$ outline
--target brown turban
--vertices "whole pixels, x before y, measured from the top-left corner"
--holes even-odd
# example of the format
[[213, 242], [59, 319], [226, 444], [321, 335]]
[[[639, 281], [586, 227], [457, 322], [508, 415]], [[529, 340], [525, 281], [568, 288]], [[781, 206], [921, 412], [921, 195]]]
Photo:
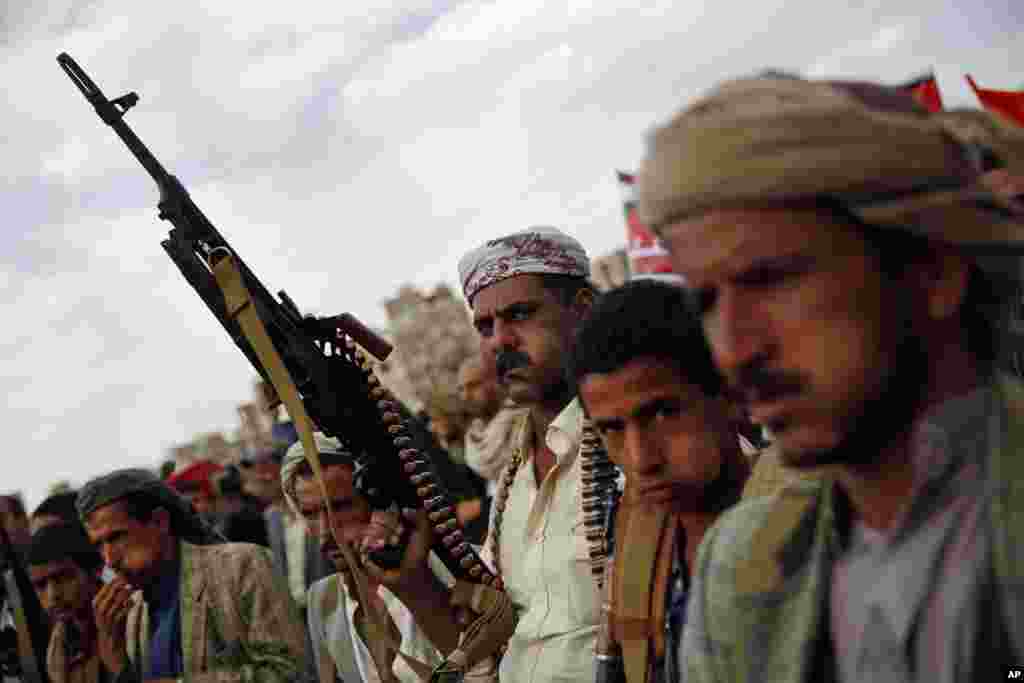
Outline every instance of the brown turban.
[[1016, 174], [1024, 169], [1024, 131], [977, 110], [929, 114], [899, 89], [868, 83], [811, 81], [780, 75], [733, 80], [716, 87], [651, 135], [639, 176], [639, 211], [641, 219], [661, 234], [666, 224], [722, 205], [817, 198], [834, 199], [867, 224], [915, 230], [944, 241], [965, 245], [1024, 244], [1024, 219], [1011, 203], [995, 195], [979, 180], [990, 168], [1003, 167]]

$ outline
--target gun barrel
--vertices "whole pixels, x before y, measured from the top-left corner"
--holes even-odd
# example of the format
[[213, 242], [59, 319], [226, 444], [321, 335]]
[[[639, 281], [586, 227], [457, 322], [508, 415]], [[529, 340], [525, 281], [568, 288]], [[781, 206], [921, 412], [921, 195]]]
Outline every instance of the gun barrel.
[[165, 193], [170, 175], [129, 126], [124, 122], [123, 118], [128, 109], [139, 101], [138, 95], [132, 92], [114, 100], [109, 100], [95, 83], [68, 53], [60, 53], [57, 58], [58, 63], [94, 108], [101, 119], [115, 131], [136, 158], [156, 182], [162, 193]]

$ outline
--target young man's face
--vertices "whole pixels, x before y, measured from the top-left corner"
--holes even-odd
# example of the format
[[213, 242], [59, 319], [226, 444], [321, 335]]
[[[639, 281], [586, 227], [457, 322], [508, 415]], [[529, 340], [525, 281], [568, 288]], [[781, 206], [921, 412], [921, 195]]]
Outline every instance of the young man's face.
[[612, 372], [586, 375], [580, 383], [580, 397], [608, 449], [609, 457], [623, 469], [633, 493], [647, 501], [659, 503], [670, 502], [684, 509], [703, 508], [704, 502], [701, 495], [705, 488], [721, 476], [726, 457], [736, 457], [739, 451], [737, 439], [729, 427], [729, 408], [724, 399], [708, 397], [699, 387], [688, 382], [673, 363], [652, 357], [641, 357]]
[[[908, 297], [883, 276], [876, 257], [856, 229], [821, 209], [767, 207], [717, 210], [667, 226], [665, 238], [675, 269], [685, 277], [718, 367], [747, 406], [753, 420], [770, 428], [790, 465], [809, 466], [826, 463], [854, 432], [878, 428], [887, 412], [902, 411], [922, 377], [915, 374], [921, 360], [912, 352], [915, 341]], [[901, 386], [902, 400], [894, 400], [893, 390]]]
[[92, 618], [92, 601], [101, 585], [97, 579], [68, 558], [56, 561], [29, 567], [30, 579], [43, 608], [52, 622], [69, 621], [75, 624], [81, 631], [85, 631]]
[[169, 513], [163, 509], [154, 510], [150, 519], [141, 521], [131, 516], [121, 502], [114, 502], [92, 512], [84, 522], [91, 542], [98, 550], [106, 563], [135, 588], [144, 588], [156, 583], [160, 577], [171, 531]]
[[[565, 385], [562, 360], [579, 317], [572, 307], [563, 305], [555, 293], [544, 288], [541, 276], [527, 274], [512, 277], [488, 286], [475, 295], [473, 303], [474, 324], [480, 335], [482, 351], [497, 361], [498, 380], [507, 391], [510, 398], [520, 405], [533, 405], [547, 401], [563, 392]], [[504, 359], [511, 361], [512, 370], [504, 363]]]
[[295, 482], [296, 501], [306, 524], [307, 533], [318, 539], [321, 553], [331, 561], [340, 570], [344, 568], [344, 561], [331, 533], [327, 513], [329, 505], [341, 542], [357, 547], [363, 536], [370, 521], [371, 509], [365, 498], [355, 490], [352, 467], [346, 464], [324, 465], [322, 472], [328, 497], [326, 503], [316, 478], [312, 476], [299, 476]]

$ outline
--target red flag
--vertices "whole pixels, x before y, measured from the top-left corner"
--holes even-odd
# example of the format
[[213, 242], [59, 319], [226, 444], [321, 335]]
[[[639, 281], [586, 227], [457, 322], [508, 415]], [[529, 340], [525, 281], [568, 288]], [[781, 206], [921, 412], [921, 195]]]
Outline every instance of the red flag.
[[650, 229], [639, 220], [634, 192], [636, 178], [633, 174], [617, 171], [617, 178], [624, 195], [624, 210], [627, 228], [627, 252], [631, 274], [672, 273], [672, 266], [668, 253]]
[[917, 102], [923, 106], [929, 111], [935, 113], [943, 111], [943, 103], [937, 81], [933, 73], [919, 78], [902, 85], [901, 88], [911, 94]]
[[1024, 126], [1024, 91], [1009, 91], [980, 88], [971, 76], [967, 74], [966, 79], [981, 103], [987, 110], [1002, 116], [1019, 125]]

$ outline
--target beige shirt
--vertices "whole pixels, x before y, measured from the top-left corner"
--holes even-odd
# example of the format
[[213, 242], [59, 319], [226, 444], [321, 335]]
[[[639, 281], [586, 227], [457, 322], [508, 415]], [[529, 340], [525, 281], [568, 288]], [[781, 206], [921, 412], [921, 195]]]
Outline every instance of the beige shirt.
[[[349, 595], [344, 583], [339, 584], [340, 575], [334, 574], [315, 583], [310, 588], [307, 620], [318, 672], [323, 664], [320, 653], [327, 653], [334, 661], [337, 673], [343, 681], [358, 680], [367, 683], [380, 683], [381, 678], [369, 650], [354, 625], [354, 615], [359, 603]], [[417, 625], [412, 614], [399, 599], [384, 586], [378, 586], [377, 593], [400, 634], [400, 652], [432, 668], [442, 661], [441, 655]], [[392, 672], [399, 683], [423, 683], [419, 676], [403, 657], [399, 656], [393, 661]], [[432, 552], [428, 558], [431, 569], [442, 582], [449, 586], [455, 581], [447, 569]], [[327, 600], [325, 594], [328, 590], [334, 593], [335, 600]]]
[[[521, 430], [512, 443], [522, 453], [523, 461], [512, 484], [502, 521], [500, 542], [501, 568], [507, 592], [520, 611], [518, 624], [501, 664], [499, 679], [502, 683], [592, 682], [595, 677], [595, 649], [600, 607], [599, 595], [591, 571], [581, 505], [580, 464], [579, 452], [583, 420], [582, 408], [575, 399], [552, 423], [546, 434], [546, 443], [556, 456], [556, 463], [541, 484], [537, 485], [529, 442], [529, 417], [523, 417]], [[489, 539], [485, 546], [485, 560], [491, 548]]]

